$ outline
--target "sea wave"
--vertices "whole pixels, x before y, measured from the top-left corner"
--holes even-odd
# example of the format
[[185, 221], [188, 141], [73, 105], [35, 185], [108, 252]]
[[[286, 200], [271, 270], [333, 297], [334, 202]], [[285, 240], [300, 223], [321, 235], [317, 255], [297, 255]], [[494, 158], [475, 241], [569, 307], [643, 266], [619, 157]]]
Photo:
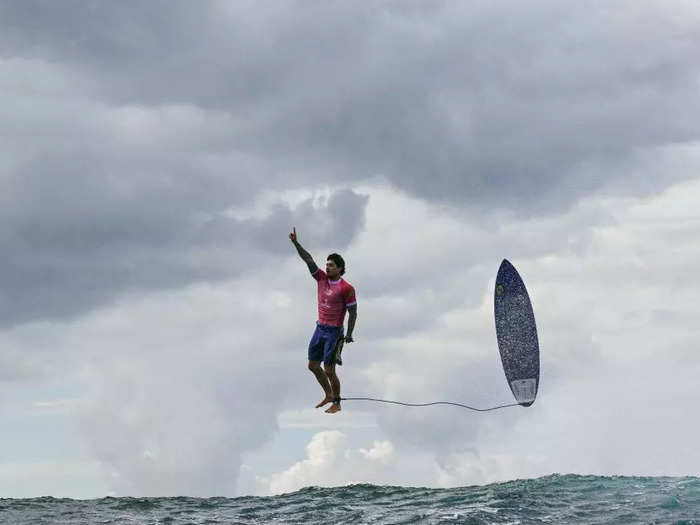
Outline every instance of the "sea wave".
[[219, 524], [303, 523], [308, 524], [408, 524], [413, 523], [448, 524], [524, 524], [673, 523], [679, 525], [700, 524], [700, 478], [643, 477], [562, 475], [554, 474], [536, 479], [525, 479], [487, 485], [444, 489], [358, 484], [332, 488], [308, 487], [296, 492], [269, 497], [209, 498], [137, 498], [133, 497], [75, 500], [46, 497], [29, 499], [0, 499], [0, 522], [18, 524]]

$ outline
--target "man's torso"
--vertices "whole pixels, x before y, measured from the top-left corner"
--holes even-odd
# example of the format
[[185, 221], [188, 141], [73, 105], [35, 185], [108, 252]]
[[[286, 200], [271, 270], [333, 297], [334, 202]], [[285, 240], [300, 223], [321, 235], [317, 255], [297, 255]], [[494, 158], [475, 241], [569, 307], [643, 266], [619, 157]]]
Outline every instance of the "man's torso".
[[318, 322], [330, 326], [342, 326], [344, 321], [345, 314], [347, 307], [355, 304], [355, 293], [353, 287], [342, 278], [336, 281], [330, 281], [322, 270], [319, 269], [313, 276], [318, 281]]

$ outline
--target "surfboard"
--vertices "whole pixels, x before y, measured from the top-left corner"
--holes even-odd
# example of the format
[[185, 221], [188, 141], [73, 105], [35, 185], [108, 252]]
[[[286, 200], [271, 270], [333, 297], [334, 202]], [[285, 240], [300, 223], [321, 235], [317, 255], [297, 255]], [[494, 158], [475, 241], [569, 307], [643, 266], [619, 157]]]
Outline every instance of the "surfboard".
[[539, 385], [539, 346], [533, 309], [524, 283], [517, 271], [508, 260], [504, 259], [501, 264], [497, 273], [494, 296], [494, 310], [497, 340], [502, 363], [507, 381], [516, 400], [522, 406], [530, 406], [535, 400]]

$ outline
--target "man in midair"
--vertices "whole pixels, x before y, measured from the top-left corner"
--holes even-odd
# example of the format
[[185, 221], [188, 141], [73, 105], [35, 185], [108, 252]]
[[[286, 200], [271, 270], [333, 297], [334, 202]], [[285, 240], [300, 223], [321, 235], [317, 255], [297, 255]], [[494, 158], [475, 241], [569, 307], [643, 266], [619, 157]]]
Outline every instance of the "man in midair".
[[[357, 307], [354, 288], [341, 277], [345, 272], [345, 263], [341, 256], [335, 253], [331, 254], [327, 257], [325, 272], [319, 269], [309, 253], [297, 241], [296, 229], [294, 227], [289, 236], [297, 251], [308, 267], [318, 286], [318, 317], [316, 328], [309, 344], [308, 353], [308, 368], [315, 376], [325, 393], [324, 399], [316, 405], [316, 409], [332, 402], [332, 405], [324, 412], [333, 414], [341, 410], [340, 399], [340, 382], [335, 371], [336, 364], [342, 365], [341, 353], [344, 342], [350, 343], [354, 341], [352, 336], [357, 316]], [[349, 311], [347, 335], [343, 335], [345, 311]]]

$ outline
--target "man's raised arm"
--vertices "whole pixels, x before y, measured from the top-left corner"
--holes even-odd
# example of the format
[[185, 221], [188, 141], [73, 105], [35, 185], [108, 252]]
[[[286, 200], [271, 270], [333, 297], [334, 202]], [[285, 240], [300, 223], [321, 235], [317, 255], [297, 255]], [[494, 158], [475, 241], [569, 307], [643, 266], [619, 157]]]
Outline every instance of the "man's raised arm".
[[319, 269], [316, 264], [313, 260], [310, 254], [299, 244], [297, 240], [297, 236], [295, 226], [289, 236], [290, 239], [296, 248], [298, 253], [301, 258], [307, 265], [312, 275]]

